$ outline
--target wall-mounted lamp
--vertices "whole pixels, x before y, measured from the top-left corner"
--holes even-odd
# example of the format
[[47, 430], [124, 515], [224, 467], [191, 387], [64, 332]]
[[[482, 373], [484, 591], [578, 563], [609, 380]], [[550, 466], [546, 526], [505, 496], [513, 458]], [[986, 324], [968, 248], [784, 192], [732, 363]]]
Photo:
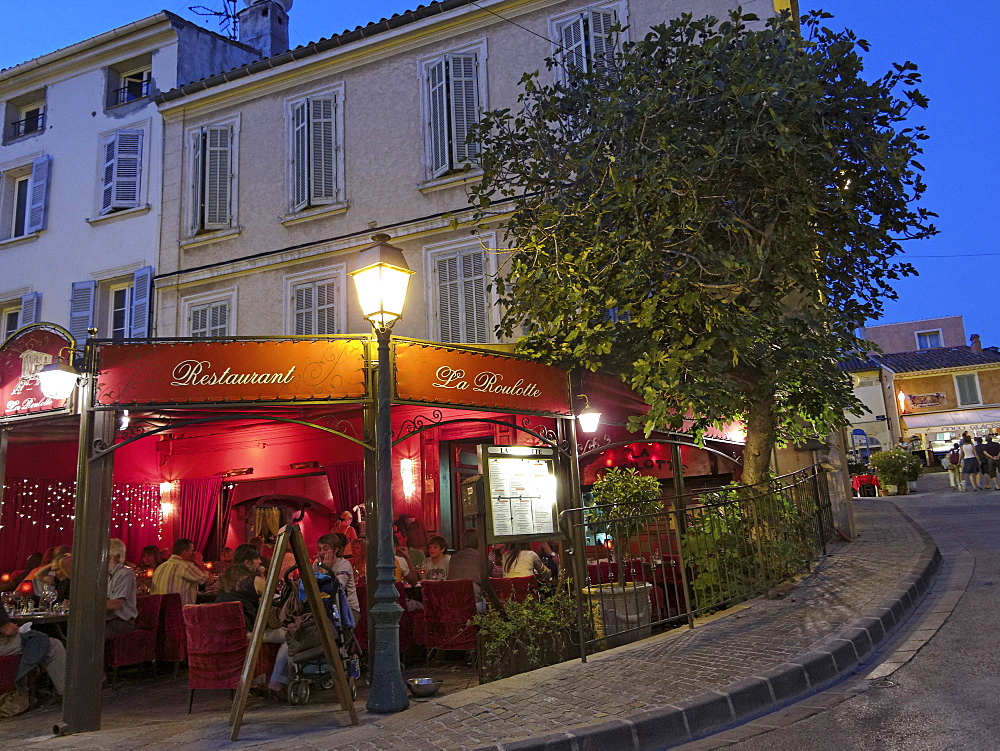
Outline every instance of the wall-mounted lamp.
[[129, 426], [130, 420], [129, 410], [122, 410], [122, 412], [118, 428], [119, 431], [124, 430]]
[[254, 467], [246, 467], [244, 468], [240, 468], [228, 470], [224, 474], [225, 477], [229, 477], [236, 476], [254, 474]]
[[290, 463], [290, 469], [296, 469], [294, 470], [302, 469], [317, 468], [320, 466], [318, 461], [307, 461], [303, 462]]
[[414, 494], [416, 482], [415, 477], [415, 464], [413, 458], [404, 458], [400, 460], [400, 476], [402, 484], [404, 496], [408, 498]]
[[175, 504], [168, 502], [161, 502], [160, 508], [161, 520], [165, 520], [169, 518], [173, 515], [176, 510]]
[[897, 399], [899, 408], [899, 412], [902, 413], [906, 411], [906, 402], [908, 397], [904, 392], [900, 391], [897, 396]]
[[42, 367], [38, 374], [39, 387], [45, 397], [57, 400], [65, 400], [69, 398], [77, 384], [80, 375], [74, 367], [68, 363], [58, 360]]
[[588, 397], [584, 394], [580, 394], [576, 396], [585, 400], [585, 407], [581, 413], [577, 415], [581, 430], [585, 433], [593, 433], [597, 431], [601, 419], [602, 413], [592, 409], [589, 403]]

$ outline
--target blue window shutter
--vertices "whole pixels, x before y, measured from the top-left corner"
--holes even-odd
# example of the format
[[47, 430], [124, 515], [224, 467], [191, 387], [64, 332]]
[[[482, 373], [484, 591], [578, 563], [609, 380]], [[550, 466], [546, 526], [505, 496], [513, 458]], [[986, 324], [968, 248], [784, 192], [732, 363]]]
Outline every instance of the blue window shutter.
[[96, 289], [96, 282], [92, 280], [72, 283], [72, 287], [70, 307], [70, 322], [69, 331], [78, 344], [82, 344], [89, 336], [87, 330], [93, 326]]
[[21, 308], [19, 322], [19, 327], [25, 326], [37, 323], [40, 318], [41, 292], [32, 292], [21, 297]]
[[29, 198], [27, 232], [31, 233], [45, 230], [47, 223], [47, 207], [51, 166], [51, 157], [46, 154], [34, 160], [32, 167], [31, 183], [29, 193]]
[[152, 281], [153, 275], [153, 267], [147, 266], [136, 271], [133, 276], [133, 287], [131, 325], [129, 334], [130, 338], [148, 338], [150, 334], [151, 304], [153, 289]]

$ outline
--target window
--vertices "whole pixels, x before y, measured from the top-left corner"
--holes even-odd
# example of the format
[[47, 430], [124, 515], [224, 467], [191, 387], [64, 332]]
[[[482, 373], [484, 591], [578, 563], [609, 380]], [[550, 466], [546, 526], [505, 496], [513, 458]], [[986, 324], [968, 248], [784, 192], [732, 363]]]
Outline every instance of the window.
[[143, 132], [139, 130], [120, 130], [106, 137], [103, 146], [103, 163], [100, 214], [106, 215], [116, 211], [138, 207], [140, 203], [143, 145]]
[[433, 252], [429, 253], [429, 268], [433, 285], [435, 323], [432, 327], [438, 341], [449, 343], [488, 343], [494, 341], [491, 317], [492, 304], [487, 289], [489, 282], [488, 258], [484, 249], [477, 245]]
[[43, 132], [45, 128], [46, 114], [46, 93], [44, 88], [31, 91], [7, 100], [3, 105], [3, 138], [8, 141]]
[[23, 295], [19, 300], [15, 300], [8, 303], [0, 303], [0, 342], [4, 341], [16, 332], [19, 328], [37, 323], [40, 304], [41, 293], [34, 292]]
[[0, 239], [14, 239], [45, 230], [47, 221], [48, 188], [51, 160], [49, 156], [45, 155], [37, 158], [31, 163], [5, 170], [0, 177]]
[[289, 102], [291, 211], [300, 211], [307, 208], [337, 203], [343, 200], [343, 159], [342, 148], [343, 128], [341, 103], [343, 98], [341, 87]]
[[467, 143], [469, 128], [479, 120], [485, 98], [485, 72], [482, 67], [485, 56], [485, 42], [474, 47], [441, 55], [422, 62], [422, 73], [424, 106], [426, 118], [426, 159], [429, 178], [437, 178], [461, 169], [478, 156], [478, 144]]
[[149, 96], [151, 91], [152, 79], [151, 68], [141, 68], [121, 75], [118, 80], [119, 86], [113, 90], [109, 106], [116, 106]]
[[611, 30], [625, 18], [619, 2], [592, 6], [554, 19], [550, 23], [552, 38], [558, 42], [557, 57], [562, 62], [564, 75], [576, 70], [583, 72], [606, 69], [612, 64], [616, 45], [615, 35]]
[[237, 123], [235, 121], [198, 128], [190, 133], [192, 192], [192, 211], [191, 234], [230, 228], [234, 225], [235, 207], [235, 180], [236, 150], [235, 136]]
[[200, 305], [192, 306], [190, 310], [189, 324], [190, 336], [195, 337], [226, 337], [229, 333], [229, 301], [218, 301]]
[[959, 405], [969, 405], [980, 404], [979, 387], [977, 374], [973, 373], [954, 376]]
[[150, 324], [153, 268], [147, 265], [124, 277], [118, 276], [100, 281], [88, 280], [73, 283], [71, 289], [69, 331], [78, 342], [83, 342], [89, 336], [88, 329], [97, 328], [99, 335], [114, 339], [145, 338], [150, 335]]
[[325, 335], [338, 333], [337, 316], [337, 285], [335, 280], [324, 280], [322, 281], [300, 284], [293, 286], [294, 335]]
[[917, 348], [920, 350], [933, 348], [937, 348], [942, 346], [940, 329], [935, 331], [916, 332]]
[[0, 326], [2, 326], [2, 330], [0, 330], [0, 342], [4, 341], [12, 335], [19, 328], [20, 312], [20, 305], [13, 307], [5, 307], [0, 310]]

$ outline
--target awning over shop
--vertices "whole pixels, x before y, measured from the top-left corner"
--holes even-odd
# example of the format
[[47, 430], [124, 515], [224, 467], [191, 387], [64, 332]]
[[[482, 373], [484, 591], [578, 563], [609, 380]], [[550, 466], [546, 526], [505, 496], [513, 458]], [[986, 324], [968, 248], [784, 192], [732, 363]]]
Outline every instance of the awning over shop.
[[918, 430], [922, 432], [943, 432], [961, 430], [978, 427], [987, 427], [991, 428], [1000, 427], [1000, 408], [986, 409], [952, 410], [954, 411], [923, 414], [902, 415], [902, 419], [908, 431]]

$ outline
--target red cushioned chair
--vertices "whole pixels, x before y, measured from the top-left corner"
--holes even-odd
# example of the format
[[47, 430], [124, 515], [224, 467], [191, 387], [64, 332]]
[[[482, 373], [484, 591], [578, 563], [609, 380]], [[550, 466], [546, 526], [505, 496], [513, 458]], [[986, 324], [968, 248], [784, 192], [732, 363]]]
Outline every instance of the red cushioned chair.
[[513, 600], [517, 602], [523, 602], [530, 597], [537, 597], [540, 589], [539, 583], [537, 577], [533, 576], [523, 577], [513, 577], [506, 580], [511, 583], [513, 591]]
[[20, 655], [0, 656], [0, 695], [8, 693], [15, 689], [15, 680], [20, 662]]
[[364, 652], [368, 652], [368, 615], [367, 584], [356, 584], [356, 591], [360, 607], [360, 614], [355, 627], [355, 637], [360, 649]]
[[183, 608], [188, 659], [189, 715], [192, 710], [195, 689], [234, 689], [238, 687], [248, 648], [248, 638], [241, 604], [236, 601], [212, 604], [188, 605]]
[[186, 643], [181, 599], [179, 593], [162, 594], [162, 603], [160, 611], [160, 624], [157, 636], [156, 657], [158, 661], [174, 663], [174, 672], [175, 678], [180, 665], [186, 658]]
[[514, 587], [512, 579], [490, 577], [489, 581], [501, 602], [506, 602], [514, 599]]
[[105, 662], [113, 671], [113, 680], [117, 680], [118, 668], [146, 662], [155, 663], [157, 658], [156, 647], [162, 601], [162, 595], [149, 595], [137, 598], [136, 603], [137, 610], [136, 627], [132, 632], [118, 636], [106, 643], [105, 654]]
[[589, 581], [591, 585], [611, 584], [617, 582], [617, 567], [613, 567], [609, 561], [602, 561], [592, 564], [587, 565]]
[[473, 582], [469, 579], [426, 581], [422, 583], [426, 637], [424, 642], [428, 649], [461, 650], [471, 650], [476, 648], [476, 639], [477, 627], [470, 622], [477, 614]]

